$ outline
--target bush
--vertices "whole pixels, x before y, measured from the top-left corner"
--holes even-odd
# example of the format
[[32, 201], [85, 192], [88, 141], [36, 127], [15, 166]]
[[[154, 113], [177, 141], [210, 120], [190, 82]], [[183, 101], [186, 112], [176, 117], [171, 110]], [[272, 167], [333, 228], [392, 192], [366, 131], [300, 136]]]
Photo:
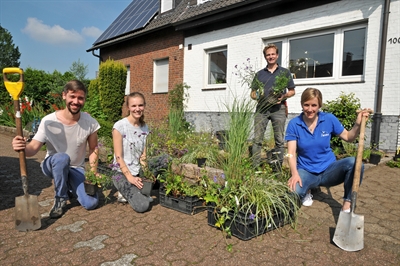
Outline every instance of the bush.
[[[347, 130], [351, 130], [356, 120], [357, 116], [357, 110], [361, 109], [360, 99], [356, 98], [354, 93], [347, 94], [347, 95], [342, 92], [338, 98], [334, 100], [325, 102], [321, 109], [325, 112], [331, 113], [335, 115]], [[338, 149], [343, 151], [344, 149], [341, 139], [334, 135], [331, 139], [331, 145], [333, 149]]]

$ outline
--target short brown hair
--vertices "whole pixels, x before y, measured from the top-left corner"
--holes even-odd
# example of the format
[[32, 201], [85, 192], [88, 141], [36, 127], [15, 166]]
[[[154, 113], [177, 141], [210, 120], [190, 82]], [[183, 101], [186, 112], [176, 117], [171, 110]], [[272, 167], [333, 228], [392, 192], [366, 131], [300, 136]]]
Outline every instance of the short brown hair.
[[87, 92], [87, 90], [85, 86], [81, 81], [77, 80], [72, 80], [68, 82], [67, 82], [65, 86], [64, 85], [63, 93], [66, 94], [68, 93], [68, 91], [76, 92], [77, 91], [83, 91], [86, 98]]
[[263, 52], [265, 58], [267, 50], [272, 48], [276, 50], [276, 54], [279, 54], [279, 49], [275, 44], [271, 43], [270, 44], [266, 44], [268, 45], [264, 47]]

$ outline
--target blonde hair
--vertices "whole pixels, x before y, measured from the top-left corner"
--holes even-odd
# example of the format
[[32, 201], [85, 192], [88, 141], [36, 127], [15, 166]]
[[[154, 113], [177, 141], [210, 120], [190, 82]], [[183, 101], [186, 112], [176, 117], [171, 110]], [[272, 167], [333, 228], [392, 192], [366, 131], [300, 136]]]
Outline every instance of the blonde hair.
[[301, 105], [305, 104], [303, 103], [310, 100], [314, 98], [317, 98], [319, 106], [320, 107], [322, 107], [322, 102], [323, 100], [321, 91], [315, 88], [311, 88], [311, 87], [304, 90], [301, 96]]

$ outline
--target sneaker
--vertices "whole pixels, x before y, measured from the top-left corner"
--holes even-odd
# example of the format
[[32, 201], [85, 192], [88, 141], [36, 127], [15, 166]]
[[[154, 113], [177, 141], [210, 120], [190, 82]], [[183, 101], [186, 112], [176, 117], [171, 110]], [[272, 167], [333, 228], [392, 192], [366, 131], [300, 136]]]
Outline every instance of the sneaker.
[[313, 204], [313, 200], [312, 199], [313, 195], [311, 193], [307, 193], [305, 197], [302, 200], [302, 205], [305, 206], [311, 206]]
[[148, 196], [148, 199], [150, 203], [153, 202], [154, 199], [150, 196]]
[[66, 206], [66, 201], [64, 198], [60, 198], [56, 197], [54, 203], [54, 204], [51, 210], [50, 211], [49, 216], [52, 218], [59, 218], [64, 214]]
[[122, 195], [119, 191], [118, 194], [117, 201], [121, 203], [127, 203], [127, 201]]

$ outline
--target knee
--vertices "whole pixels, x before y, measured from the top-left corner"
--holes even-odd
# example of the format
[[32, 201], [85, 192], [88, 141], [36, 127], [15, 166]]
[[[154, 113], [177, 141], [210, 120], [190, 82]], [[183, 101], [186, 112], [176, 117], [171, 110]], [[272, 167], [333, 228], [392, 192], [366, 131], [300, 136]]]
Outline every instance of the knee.
[[[87, 198], [81, 202], [80, 202], [83, 207], [87, 210], [91, 210], [95, 209], [98, 205], [98, 198], [96, 197], [87, 196]], [[79, 198], [78, 199], [79, 201]]]
[[70, 164], [70, 156], [68, 154], [64, 153], [57, 153], [52, 156], [52, 160], [51, 161], [53, 165], [56, 164], [65, 164], [67, 166], [71, 165]]
[[138, 192], [135, 197], [128, 198], [128, 200], [130, 204], [134, 211], [139, 212], [137, 213], [142, 213], [146, 212], [149, 208], [150, 207], [150, 203], [147, 197], [147, 196], [142, 195], [140, 192]]

